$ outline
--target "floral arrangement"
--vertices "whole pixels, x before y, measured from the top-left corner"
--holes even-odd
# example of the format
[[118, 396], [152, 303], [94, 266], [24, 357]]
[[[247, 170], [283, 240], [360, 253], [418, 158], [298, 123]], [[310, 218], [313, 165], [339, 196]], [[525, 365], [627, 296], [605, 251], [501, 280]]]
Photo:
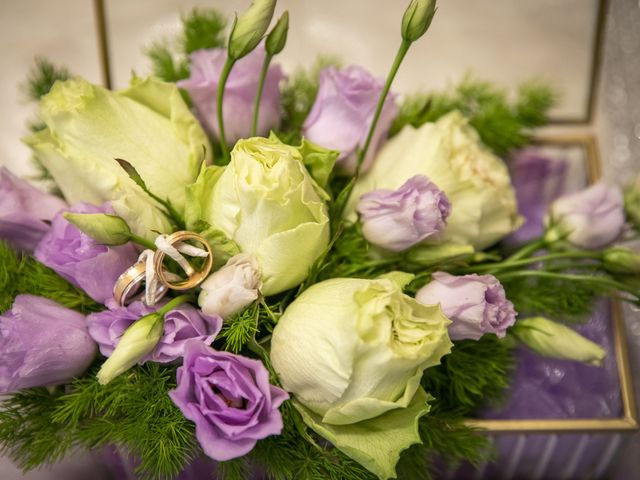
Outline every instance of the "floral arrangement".
[[314, 68], [287, 76], [273, 60], [286, 45], [289, 17], [285, 11], [270, 31], [276, 0], [257, 0], [225, 30], [226, 21], [218, 12], [196, 10], [184, 17], [181, 42], [154, 44], [149, 50], [155, 76], [132, 79], [130, 88], [111, 92], [40, 60], [29, 81], [30, 94], [40, 101], [39, 120], [26, 140], [52, 189], [48, 194], [0, 170], [0, 286], [0, 391], [6, 394], [0, 409], [0, 446], [25, 470], [56, 461], [74, 449], [112, 448], [128, 459], [142, 478], [175, 477], [195, 464], [207, 470], [197, 478], [243, 479], [252, 477], [309, 479], [424, 478], [444, 462], [479, 461], [487, 454], [486, 440], [463, 421], [480, 407], [500, 399], [508, 386], [514, 346], [523, 344], [543, 355], [599, 364], [606, 351], [566, 325], [589, 314], [594, 300], [603, 295], [638, 303], [639, 255], [613, 242], [636, 235], [640, 218], [637, 188], [628, 192], [600, 183], [544, 206], [542, 195], [519, 187], [508, 173], [509, 153], [527, 144], [533, 127], [542, 125], [555, 96], [543, 84], [525, 83], [513, 103], [492, 86], [468, 78], [455, 91], [400, 97], [390, 87], [404, 57], [428, 29], [435, 14], [435, 0], [411, 0], [402, 20], [399, 50], [385, 81], [360, 68], [322, 59]]

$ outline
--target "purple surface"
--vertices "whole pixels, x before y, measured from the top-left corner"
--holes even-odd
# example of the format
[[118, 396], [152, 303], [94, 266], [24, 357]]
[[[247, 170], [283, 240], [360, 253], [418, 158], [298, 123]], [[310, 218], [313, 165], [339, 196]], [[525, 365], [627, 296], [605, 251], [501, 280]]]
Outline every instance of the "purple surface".
[[615, 418], [621, 416], [622, 409], [618, 374], [611, 328], [611, 320], [609, 303], [603, 301], [595, 310], [589, 323], [575, 327], [578, 332], [600, 345], [607, 351], [607, 355], [601, 367], [588, 366], [578, 362], [545, 358], [523, 348], [517, 351], [517, 366], [507, 404], [502, 409], [483, 412], [482, 417], [500, 419], [541, 419], [564, 418]]

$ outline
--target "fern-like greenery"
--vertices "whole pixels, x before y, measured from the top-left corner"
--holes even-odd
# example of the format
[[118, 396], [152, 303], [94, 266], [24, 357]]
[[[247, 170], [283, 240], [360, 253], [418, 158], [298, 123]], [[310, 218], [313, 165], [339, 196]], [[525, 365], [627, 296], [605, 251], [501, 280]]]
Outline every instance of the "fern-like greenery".
[[95, 449], [109, 445], [119, 447], [139, 460], [136, 472], [141, 478], [158, 479], [176, 476], [200, 453], [194, 434], [193, 424], [187, 420], [167, 395], [167, 391], [175, 387], [175, 367], [167, 367], [156, 364], [148, 364], [133, 369], [104, 386], [99, 385], [95, 377], [97, 366], [85, 376], [65, 388], [57, 388], [51, 392], [46, 389], [30, 389], [17, 392], [0, 404], [0, 451], [9, 455], [16, 464], [26, 470], [57, 461], [74, 448]]
[[507, 93], [491, 84], [468, 77], [451, 91], [412, 95], [401, 104], [400, 111], [393, 124], [389, 134], [394, 135], [407, 125], [417, 127], [427, 122], [434, 121], [453, 110], [459, 110], [470, 119], [470, 123], [478, 132], [483, 142], [497, 154], [502, 155], [514, 149], [524, 146], [530, 139], [531, 129], [546, 124], [548, 112], [555, 102], [556, 96], [550, 87], [538, 82], [523, 83], [519, 88], [517, 98], [510, 102]]
[[66, 307], [85, 313], [102, 310], [101, 306], [88, 297], [86, 293], [72, 285], [53, 271], [29, 256], [17, 254], [7, 243], [0, 241], [0, 312], [4, 312], [10, 308], [16, 295], [21, 294], [30, 294], [49, 298]]
[[[515, 310], [522, 314], [532, 314], [545, 315], [557, 320], [570, 323], [586, 321], [593, 308], [595, 301], [602, 296], [607, 294], [607, 290], [596, 285], [590, 284], [552, 279], [526, 278], [513, 278], [502, 281], [508, 298], [514, 305]], [[496, 276], [500, 279], [500, 273]]]
[[216, 10], [195, 8], [181, 18], [182, 26], [182, 31], [177, 39], [155, 41], [144, 51], [151, 63], [151, 69], [154, 76], [169, 82], [176, 82], [188, 77], [190, 72], [189, 63], [189, 55], [198, 50], [225, 47], [225, 31], [227, 22], [224, 16]]
[[59, 80], [65, 80], [71, 77], [71, 73], [64, 67], [55, 65], [44, 57], [36, 57], [34, 65], [28, 74], [26, 81], [22, 86], [22, 88], [29, 100], [35, 101], [39, 101], [41, 97], [49, 93], [54, 83]]
[[494, 401], [501, 399], [509, 384], [509, 379], [513, 364], [512, 349], [494, 335], [485, 335], [478, 341], [466, 340], [455, 342], [452, 352], [443, 358], [441, 364], [426, 370], [423, 379], [423, 388], [436, 398], [433, 406], [434, 412], [458, 416], [470, 416], [489, 400]]

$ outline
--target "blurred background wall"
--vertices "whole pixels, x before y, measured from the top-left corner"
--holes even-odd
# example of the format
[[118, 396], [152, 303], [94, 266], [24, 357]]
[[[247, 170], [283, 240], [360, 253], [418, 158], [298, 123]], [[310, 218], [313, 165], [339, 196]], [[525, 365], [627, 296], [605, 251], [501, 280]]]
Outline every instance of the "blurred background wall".
[[[484, 0], [442, 0], [432, 28], [410, 53], [399, 74], [395, 88], [401, 94], [455, 84], [468, 74], [511, 88], [521, 81], [533, 78], [547, 81], [555, 85], [562, 99], [552, 116], [558, 121], [550, 130], [595, 133], [600, 143], [605, 177], [612, 181], [625, 182], [640, 171], [640, 0]], [[87, 0], [0, 0], [0, 56], [3, 65], [0, 80], [0, 162], [22, 176], [32, 174], [28, 150], [18, 140], [28, 132], [25, 125], [34, 112], [20, 87], [36, 55], [41, 55], [98, 84], [103, 81], [96, 32], [94, 2]], [[381, 77], [385, 74], [399, 42], [399, 22], [406, 2], [395, 0], [279, 0], [278, 11], [290, 9], [291, 27], [287, 48], [277, 59], [290, 72], [300, 65], [309, 65], [318, 53], [334, 54], [362, 65]], [[104, 0], [113, 84], [117, 89], [126, 85], [133, 71], [144, 76], [150, 67], [142, 51], [155, 40], [172, 37], [178, 30], [180, 14], [196, 6], [215, 7], [230, 14], [245, 8], [249, 0]], [[86, 459], [48, 472], [36, 472], [23, 477], [5, 460], [0, 460], [0, 477], [7, 480], [23, 478], [36, 479], [87, 478], [92, 463]], [[636, 436], [618, 458], [616, 479], [639, 478], [640, 437]], [[638, 391], [640, 368], [640, 314], [627, 308], [628, 335]], [[599, 25], [604, 26], [600, 56], [597, 49]], [[600, 70], [593, 62], [601, 58]]]

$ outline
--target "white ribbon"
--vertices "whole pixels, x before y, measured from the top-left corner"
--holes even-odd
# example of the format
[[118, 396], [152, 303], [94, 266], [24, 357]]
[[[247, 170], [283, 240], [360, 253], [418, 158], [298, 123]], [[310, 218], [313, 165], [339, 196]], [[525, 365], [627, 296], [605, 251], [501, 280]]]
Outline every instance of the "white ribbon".
[[[207, 250], [182, 242], [172, 245], [167, 241], [168, 235], [159, 235], [155, 241], [156, 247], [178, 263], [188, 277], [194, 274], [194, 269], [182, 254], [194, 257], [206, 257], [209, 255]], [[159, 287], [159, 280], [154, 263], [154, 250], [146, 249], [140, 255], [138, 260], [146, 262], [145, 279], [145, 302], [148, 306], [152, 306], [158, 301]], [[164, 272], [167, 279], [171, 281], [180, 280], [179, 276], [170, 272]]]

